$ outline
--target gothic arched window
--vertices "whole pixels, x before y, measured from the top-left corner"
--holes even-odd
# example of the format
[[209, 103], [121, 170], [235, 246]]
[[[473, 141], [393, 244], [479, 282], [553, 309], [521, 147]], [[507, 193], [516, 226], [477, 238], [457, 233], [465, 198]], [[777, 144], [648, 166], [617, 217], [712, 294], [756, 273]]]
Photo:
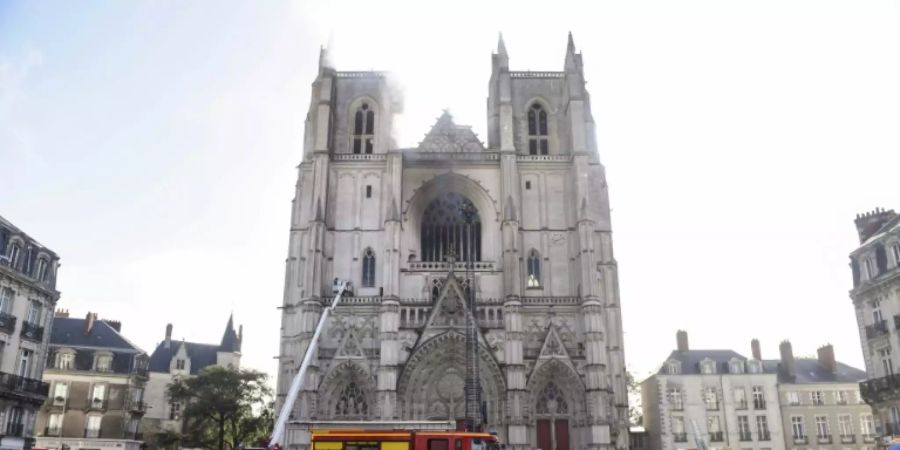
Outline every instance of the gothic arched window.
[[455, 259], [461, 261], [481, 261], [481, 224], [479, 215], [477, 210], [469, 199], [455, 192], [448, 192], [433, 200], [426, 208], [422, 218], [420, 234], [422, 261], [431, 262], [438, 262], [447, 260], [452, 253]]
[[349, 382], [341, 392], [335, 405], [334, 412], [334, 417], [353, 418], [363, 418], [368, 416], [368, 402], [363, 392], [355, 382]]
[[528, 127], [528, 143], [530, 155], [547, 155], [549, 152], [548, 129], [547, 122], [547, 114], [543, 107], [539, 103], [535, 102], [529, 108], [527, 113]]
[[545, 386], [537, 400], [535, 411], [538, 414], [544, 414], [548, 415], [559, 414], [568, 414], [568, 405], [562, 393], [554, 382], [550, 382]]
[[371, 248], [367, 248], [363, 254], [362, 269], [362, 287], [373, 287], [375, 284], [375, 255]]
[[354, 130], [352, 138], [353, 153], [356, 154], [364, 153], [369, 154], [373, 153], [374, 143], [374, 131], [375, 113], [370, 108], [369, 103], [362, 103], [355, 113], [354, 118]]
[[529, 253], [527, 260], [527, 288], [541, 288], [541, 262], [539, 253], [533, 248]]

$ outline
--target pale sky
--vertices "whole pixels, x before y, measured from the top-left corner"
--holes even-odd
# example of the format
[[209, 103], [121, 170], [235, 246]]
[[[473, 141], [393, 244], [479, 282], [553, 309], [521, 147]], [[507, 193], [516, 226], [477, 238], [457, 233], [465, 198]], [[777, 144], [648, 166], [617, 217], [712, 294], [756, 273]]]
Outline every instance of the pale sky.
[[33, 2], [0, 0], [0, 214], [61, 255], [59, 306], [80, 317], [91, 311], [123, 322], [123, 334], [150, 353], [163, 337], [166, 323], [174, 323], [174, 338], [218, 343], [230, 311], [244, 327], [244, 366], [275, 373], [291, 197], [302, 150], [302, 130], [320, 46], [330, 39], [338, 70], [389, 70], [405, 87], [405, 112], [396, 131], [401, 146], [415, 146], [444, 108], [484, 137], [490, 55], [502, 30], [513, 70], [562, 70], [567, 31], [583, 54], [602, 162], [607, 165], [626, 339], [626, 362], [640, 380], [658, 367], [674, 346], [676, 329], [688, 329], [692, 348], [731, 348], [749, 356], [750, 338], [760, 338], [765, 358], [776, 358], [778, 342], [790, 338], [796, 355], [814, 355], [817, 346], [832, 342], [839, 360], [862, 368], [860, 341], [848, 290], [851, 286], [847, 255], [858, 245], [853, 218], [875, 207], [900, 208], [900, 1], [775, 1], [441, 2], [245, 2], [227, 1]]

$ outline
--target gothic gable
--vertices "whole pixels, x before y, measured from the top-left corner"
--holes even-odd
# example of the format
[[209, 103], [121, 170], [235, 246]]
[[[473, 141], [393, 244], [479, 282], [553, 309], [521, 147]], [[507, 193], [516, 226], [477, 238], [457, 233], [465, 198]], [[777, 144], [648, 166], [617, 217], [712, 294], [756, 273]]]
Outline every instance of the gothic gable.
[[460, 126], [455, 124], [449, 112], [445, 110], [441, 116], [417, 148], [420, 152], [477, 152], [485, 150], [484, 146], [469, 126]]
[[361, 344], [357, 337], [357, 331], [351, 328], [346, 331], [335, 355], [335, 359], [364, 359], [365, 355]]
[[551, 324], [548, 328], [546, 336], [539, 355], [539, 359], [562, 358], [568, 359], [569, 358], [562, 340], [559, 335], [555, 327]]

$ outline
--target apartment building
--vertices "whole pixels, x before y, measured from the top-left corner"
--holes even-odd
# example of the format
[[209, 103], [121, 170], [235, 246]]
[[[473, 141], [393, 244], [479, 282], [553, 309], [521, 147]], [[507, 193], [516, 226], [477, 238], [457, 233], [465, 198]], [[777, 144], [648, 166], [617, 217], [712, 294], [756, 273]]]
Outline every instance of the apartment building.
[[49, 338], [47, 331], [52, 325], [54, 308], [61, 294], [55, 289], [60, 257], [5, 219], [0, 216], [0, 448], [7, 450], [31, 448], [34, 443], [35, 420], [39, 409], [46, 399], [49, 387], [41, 381]]
[[67, 311], [58, 311], [53, 325], [44, 380], [51, 385], [51, 393], [37, 418], [37, 447], [49, 449], [140, 450], [142, 443], [140, 423], [146, 409], [144, 401], [144, 387], [148, 378], [148, 355], [121, 334], [121, 323], [113, 320], [100, 320], [96, 313], [88, 313], [85, 318], [71, 318]]

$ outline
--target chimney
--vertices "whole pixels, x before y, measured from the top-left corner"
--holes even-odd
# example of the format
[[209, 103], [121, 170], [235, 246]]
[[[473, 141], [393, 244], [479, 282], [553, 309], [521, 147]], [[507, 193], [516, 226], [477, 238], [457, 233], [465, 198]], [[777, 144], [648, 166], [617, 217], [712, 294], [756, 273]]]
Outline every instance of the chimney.
[[67, 309], [63, 309], [59, 308], [61, 309], [56, 309], [54, 316], [56, 318], [69, 318], [69, 312]]
[[861, 244], [863, 243], [873, 235], [887, 222], [893, 219], [897, 215], [894, 210], [888, 210], [886, 211], [882, 208], [875, 208], [875, 210], [861, 214], [857, 214], [855, 222]]
[[103, 322], [107, 323], [110, 327], [121, 333], [121, 322], [116, 320], [104, 319], [103, 318]]
[[173, 325], [171, 323], [167, 324], [166, 329], [164, 345], [165, 348], [169, 348], [171, 344], [171, 338], [173, 329]]
[[782, 370], [784, 374], [792, 378], [795, 376], [795, 363], [791, 343], [785, 339], [779, 346]]
[[93, 328], [94, 323], [97, 318], [97, 314], [95, 313], [88, 312], [85, 321], [85, 327], [84, 332], [85, 336], [89, 336]]
[[755, 338], [751, 340], [751, 350], [752, 358], [758, 360], [762, 360], [759, 340]]
[[676, 334], [677, 346], [677, 350], [680, 352], [685, 352], [689, 350], [688, 339], [688, 333], [684, 330], [678, 330]]
[[830, 344], [821, 347], [817, 349], [818, 359], [819, 365], [825, 369], [829, 373], [835, 373], [837, 368], [836, 363], [833, 346]]

